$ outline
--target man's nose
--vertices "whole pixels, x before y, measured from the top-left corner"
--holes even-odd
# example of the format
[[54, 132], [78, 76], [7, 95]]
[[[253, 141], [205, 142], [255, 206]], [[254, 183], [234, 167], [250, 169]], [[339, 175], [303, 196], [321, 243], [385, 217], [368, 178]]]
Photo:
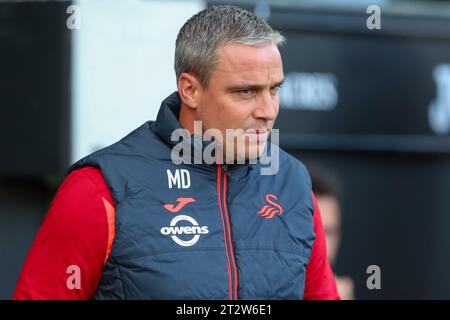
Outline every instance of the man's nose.
[[273, 121], [275, 120], [277, 116], [278, 104], [278, 99], [270, 94], [270, 92], [266, 93], [265, 92], [261, 94], [261, 95], [256, 108], [254, 112], [254, 117], [259, 119], [263, 119], [267, 121]]

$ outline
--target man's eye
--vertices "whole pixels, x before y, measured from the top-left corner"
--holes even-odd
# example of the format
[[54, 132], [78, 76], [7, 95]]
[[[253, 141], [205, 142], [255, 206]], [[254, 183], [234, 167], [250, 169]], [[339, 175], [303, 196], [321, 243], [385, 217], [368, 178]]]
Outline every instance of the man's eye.
[[251, 89], [244, 89], [246, 90], [241, 90], [239, 91], [241, 95], [246, 96], [251, 96], [253, 94], [253, 90]]
[[280, 90], [281, 86], [282, 85], [277, 85], [279, 86], [276, 86], [272, 88], [271, 89], [271, 93], [274, 94], [275, 94]]

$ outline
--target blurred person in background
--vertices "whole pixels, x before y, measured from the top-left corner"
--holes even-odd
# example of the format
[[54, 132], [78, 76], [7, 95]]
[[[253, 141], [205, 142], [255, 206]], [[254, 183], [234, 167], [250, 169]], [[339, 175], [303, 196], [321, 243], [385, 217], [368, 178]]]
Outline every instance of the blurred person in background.
[[[312, 183], [312, 187], [322, 214], [323, 224], [326, 236], [327, 250], [327, 256], [331, 266], [334, 266], [339, 249], [341, 240], [341, 223], [342, 219], [341, 214], [341, 207], [339, 198], [340, 190], [341, 190], [338, 178], [323, 168], [313, 167], [310, 171]], [[348, 276], [335, 276], [337, 288], [341, 298], [344, 300], [354, 300], [354, 287], [353, 280]]]

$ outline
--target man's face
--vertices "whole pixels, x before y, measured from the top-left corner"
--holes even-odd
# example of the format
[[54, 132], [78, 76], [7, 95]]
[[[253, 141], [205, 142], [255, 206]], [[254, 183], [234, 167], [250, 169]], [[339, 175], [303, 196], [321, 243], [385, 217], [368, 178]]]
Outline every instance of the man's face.
[[[223, 138], [224, 152], [228, 159], [233, 154], [233, 159], [242, 159], [245, 153], [245, 159], [254, 158], [262, 153], [279, 110], [279, 99], [277, 91], [284, 77], [281, 57], [277, 47], [273, 45], [258, 47], [239, 44], [228, 44], [221, 46], [218, 50], [219, 62], [211, 72], [208, 87], [202, 91], [197, 112], [197, 119], [202, 121], [203, 130], [213, 128], [221, 131]], [[227, 139], [226, 129], [243, 129], [235, 132], [235, 136]]]

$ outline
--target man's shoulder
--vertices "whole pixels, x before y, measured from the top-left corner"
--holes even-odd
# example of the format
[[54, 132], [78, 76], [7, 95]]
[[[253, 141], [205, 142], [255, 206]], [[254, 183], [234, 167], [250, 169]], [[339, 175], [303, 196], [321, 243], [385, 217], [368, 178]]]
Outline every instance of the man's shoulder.
[[149, 160], [162, 158], [165, 156], [170, 155], [169, 147], [163, 142], [154, 130], [155, 125], [155, 121], [147, 121], [116, 142], [85, 156], [74, 163], [68, 169], [66, 174], [68, 174], [74, 170], [87, 166], [99, 167], [101, 162], [105, 163], [107, 162], [114, 166], [120, 167], [125, 161], [129, 166], [128, 162], [137, 159], [145, 159]]
[[119, 140], [101, 149], [94, 152], [86, 157], [101, 155], [111, 153], [118, 151], [120, 152], [124, 149], [128, 149], [128, 152], [131, 151], [130, 148], [134, 147], [138, 149], [143, 145], [151, 144], [159, 140], [160, 140], [154, 130], [155, 122], [149, 120], [144, 123], [127, 134]]
[[109, 189], [107, 185], [100, 169], [95, 167], [90, 166], [86, 166], [75, 170], [71, 172], [65, 178], [60, 187], [60, 190], [64, 192], [64, 197], [67, 197], [67, 195], [73, 195], [77, 194], [83, 197], [91, 196], [100, 196], [105, 198], [110, 202], [112, 202]]

